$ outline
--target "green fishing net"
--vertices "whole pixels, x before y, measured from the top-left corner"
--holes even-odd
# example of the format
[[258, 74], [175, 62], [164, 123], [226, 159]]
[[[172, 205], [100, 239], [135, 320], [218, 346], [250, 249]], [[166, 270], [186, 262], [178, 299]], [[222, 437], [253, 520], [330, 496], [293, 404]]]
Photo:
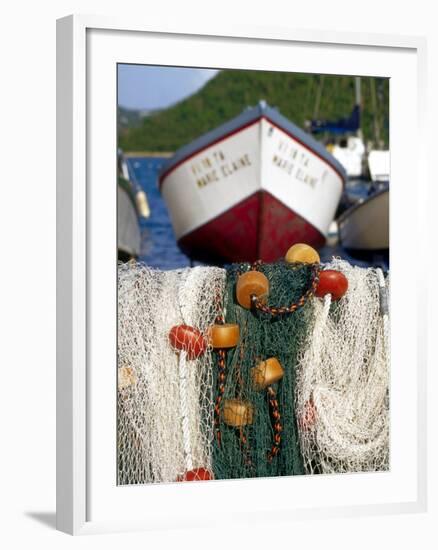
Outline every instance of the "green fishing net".
[[[234, 264], [227, 269], [226, 288], [224, 299], [225, 323], [237, 323], [240, 327], [240, 344], [226, 353], [225, 388], [221, 407], [227, 399], [238, 399], [251, 403], [254, 412], [252, 423], [240, 428], [229, 426], [219, 416], [220, 441], [216, 436], [213, 447], [213, 467], [215, 479], [292, 475], [305, 473], [299, 445], [298, 428], [294, 411], [295, 370], [299, 348], [304, 345], [309, 332], [308, 327], [311, 316], [311, 308], [308, 302], [295, 312], [274, 317], [262, 311], [245, 309], [237, 303], [235, 291], [238, 276], [252, 268], [249, 264]], [[312, 273], [310, 267], [281, 263], [260, 265], [258, 269], [268, 278], [270, 285], [268, 306], [288, 306], [299, 299], [311, 285]], [[279, 452], [269, 461], [268, 454], [273, 444], [274, 432], [273, 423], [267, 389], [255, 390], [250, 372], [259, 362], [271, 357], [277, 358], [284, 370], [283, 378], [272, 386], [276, 396], [282, 429]], [[218, 369], [216, 365], [215, 379], [218, 380]], [[218, 381], [214, 390], [218, 393]]]

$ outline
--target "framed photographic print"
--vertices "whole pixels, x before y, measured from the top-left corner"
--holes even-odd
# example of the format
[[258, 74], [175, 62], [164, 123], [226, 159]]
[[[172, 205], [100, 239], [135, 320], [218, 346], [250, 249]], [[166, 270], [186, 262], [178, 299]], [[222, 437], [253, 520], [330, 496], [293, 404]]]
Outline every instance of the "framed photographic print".
[[423, 510], [426, 504], [425, 423], [425, 328], [418, 312], [427, 297], [421, 262], [406, 263], [409, 250], [421, 255], [424, 232], [425, 185], [423, 151], [425, 41], [419, 38], [276, 30], [156, 29], [136, 23], [75, 15], [58, 21], [57, 57], [58, 137], [57, 168], [58, 209], [57, 528], [73, 534], [115, 530], [212, 525], [217, 517], [240, 521]]

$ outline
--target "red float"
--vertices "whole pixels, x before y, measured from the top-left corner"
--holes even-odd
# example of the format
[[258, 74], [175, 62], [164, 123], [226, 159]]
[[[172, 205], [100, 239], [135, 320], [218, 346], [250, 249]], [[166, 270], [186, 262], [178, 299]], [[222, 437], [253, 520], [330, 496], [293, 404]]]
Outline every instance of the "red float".
[[204, 354], [207, 348], [207, 341], [199, 330], [188, 325], [173, 326], [169, 333], [169, 341], [171, 346], [176, 350], [181, 351], [186, 351], [188, 359], [194, 359], [199, 357]]
[[183, 476], [179, 476], [177, 479], [178, 482], [187, 481], [205, 481], [213, 479], [212, 473], [207, 469], [200, 467], [202, 468], [197, 468], [186, 472]]
[[333, 300], [338, 300], [348, 291], [348, 280], [343, 273], [335, 270], [325, 270], [320, 272], [319, 277], [319, 282], [314, 295], [321, 298], [328, 294], [331, 294]]
[[316, 420], [316, 408], [313, 402], [310, 400], [305, 403], [304, 410], [303, 414], [299, 417], [298, 423], [300, 428], [305, 431], [309, 431], [314, 425]]

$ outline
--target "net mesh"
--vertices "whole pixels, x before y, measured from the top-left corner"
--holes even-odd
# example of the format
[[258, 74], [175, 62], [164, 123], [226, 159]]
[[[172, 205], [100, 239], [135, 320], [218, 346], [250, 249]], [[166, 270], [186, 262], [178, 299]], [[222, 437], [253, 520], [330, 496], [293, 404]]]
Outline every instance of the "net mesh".
[[[272, 315], [266, 309], [245, 309], [236, 302], [236, 284], [240, 275], [255, 267], [246, 263], [235, 264], [225, 268], [199, 267], [162, 272], [135, 262], [119, 265], [118, 280], [118, 483], [123, 484], [169, 482], [182, 479], [190, 471], [208, 471], [217, 479], [260, 477], [316, 473], [371, 471], [387, 469], [389, 460], [389, 391], [388, 312], [385, 298], [389, 283], [380, 270], [353, 267], [343, 260], [335, 259], [324, 267], [344, 272], [349, 284], [348, 293], [340, 300], [332, 303], [330, 298], [298, 300], [311, 288], [314, 269], [310, 266], [281, 262], [255, 266], [269, 279], [270, 289], [267, 306], [276, 308], [298, 302], [301, 306], [292, 313]], [[209, 343], [209, 328], [215, 323], [236, 323], [240, 329], [240, 343], [226, 352], [212, 349]], [[283, 371], [282, 377], [262, 387], [254, 383], [253, 368], [270, 358], [278, 359]], [[225, 406], [238, 403], [246, 412], [246, 420], [234, 425], [226, 419]], [[169, 335], [175, 326], [191, 330], [177, 333], [173, 342]]]
[[130, 262], [119, 266], [118, 283], [118, 462], [119, 484], [167, 482], [175, 481], [189, 469], [202, 467], [211, 470], [211, 450], [213, 434], [213, 412], [212, 379], [213, 357], [210, 347], [201, 357], [190, 359], [191, 349], [178, 353], [169, 345], [169, 333], [173, 326], [184, 324], [195, 327], [205, 337], [218, 312], [216, 296], [224, 293], [225, 271], [219, 268], [201, 267], [171, 271], [153, 270], [139, 263]]
[[[299, 446], [297, 427], [294, 408], [295, 370], [299, 350], [304, 346], [308, 336], [307, 330], [312, 314], [312, 309], [308, 303], [292, 314], [282, 315], [275, 318], [266, 313], [242, 308], [236, 301], [235, 289], [238, 276], [250, 269], [250, 264], [235, 264], [227, 270], [226, 294], [224, 300], [226, 322], [239, 324], [241, 336], [239, 346], [227, 353], [225, 389], [221, 405], [234, 398], [249, 404], [253, 409], [253, 422], [241, 428], [227, 425], [220, 415], [220, 442], [216, 436], [213, 451], [214, 475], [218, 479], [273, 476], [299, 474], [304, 472]], [[311, 282], [311, 269], [305, 266], [295, 267], [285, 263], [260, 265], [259, 269], [270, 281], [269, 306], [287, 305], [301, 297]], [[284, 370], [283, 378], [268, 389], [257, 390], [254, 386], [251, 371], [258, 363], [272, 357], [277, 358]], [[271, 460], [269, 454], [278, 432], [275, 428], [276, 420], [272, 405], [272, 390], [278, 406], [277, 412], [281, 428], [279, 451]], [[218, 393], [218, 374], [216, 365], [215, 394]]]
[[300, 440], [306, 473], [352, 472], [384, 470], [388, 468], [389, 454], [389, 369], [387, 311], [380, 297], [384, 295], [380, 289], [388, 286], [379, 270], [354, 267], [342, 260], [334, 259], [328, 267], [341, 271], [346, 275], [349, 284], [348, 293], [338, 302], [330, 303], [330, 298], [312, 301], [312, 336], [308, 341], [308, 346], [300, 353], [297, 371], [296, 407], [300, 428]]

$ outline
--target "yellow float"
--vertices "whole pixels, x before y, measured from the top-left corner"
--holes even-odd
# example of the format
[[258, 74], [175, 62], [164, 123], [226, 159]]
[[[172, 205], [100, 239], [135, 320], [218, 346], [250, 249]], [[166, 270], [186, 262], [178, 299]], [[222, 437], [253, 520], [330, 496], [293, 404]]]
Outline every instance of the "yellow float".
[[305, 263], [309, 264], [320, 263], [320, 257], [317, 251], [310, 246], [304, 243], [298, 243], [290, 247], [285, 256], [286, 262], [291, 263]]
[[224, 401], [222, 413], [223, 421], [228, 425], [234, 427], [241, 427], [252, 424], [254, 413], [254, 408], [250, 402], [237, 399], [229, 399]]

